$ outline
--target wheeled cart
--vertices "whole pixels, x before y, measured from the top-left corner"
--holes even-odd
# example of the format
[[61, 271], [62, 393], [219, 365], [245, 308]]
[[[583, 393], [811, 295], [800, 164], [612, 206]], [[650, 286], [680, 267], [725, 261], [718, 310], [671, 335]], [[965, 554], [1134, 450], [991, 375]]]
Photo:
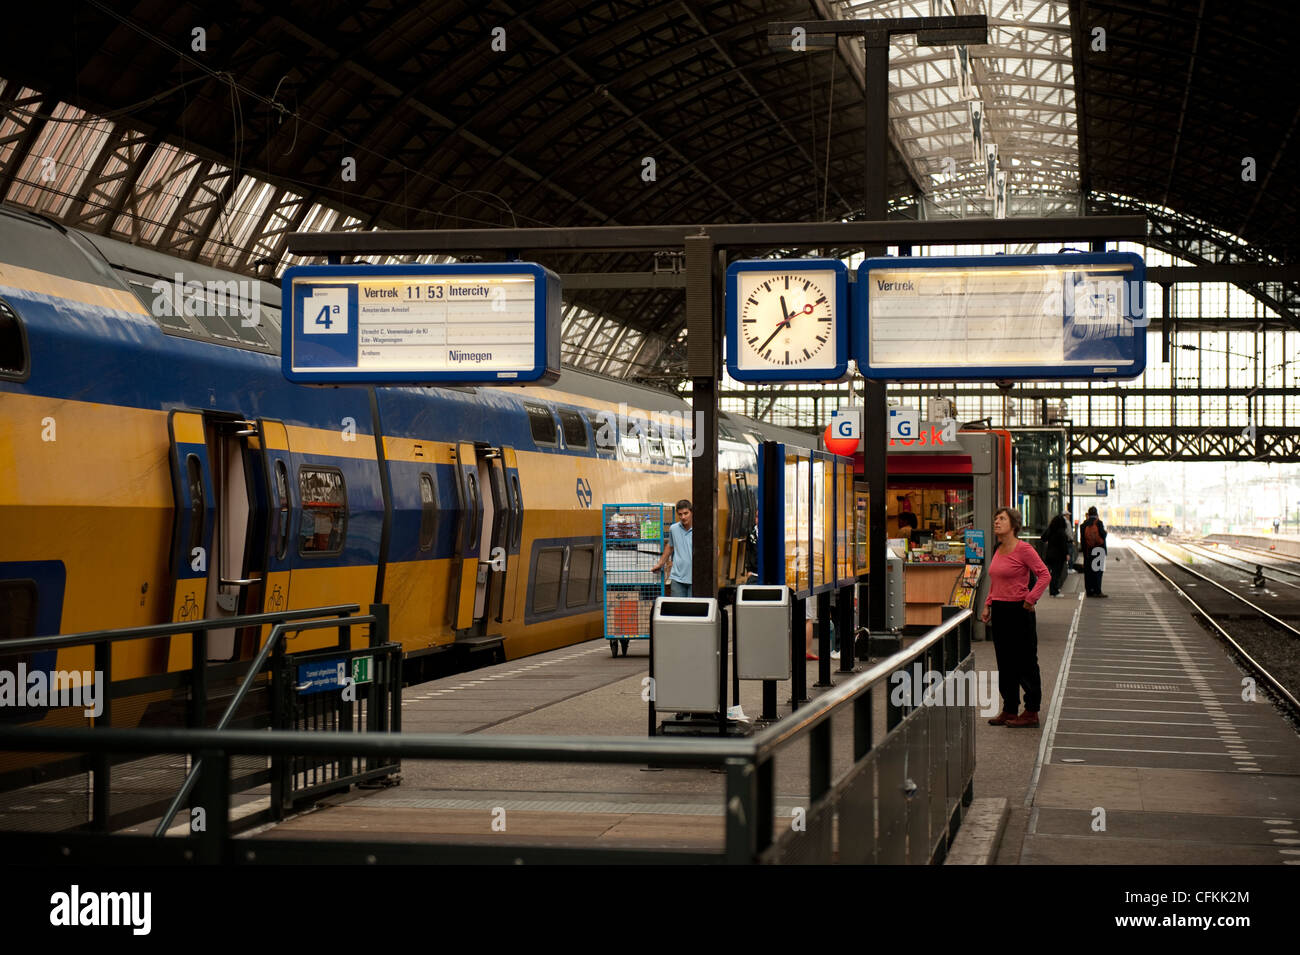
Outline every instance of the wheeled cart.
[[603, 508], [603, 555], [604, 635], [609, 641], [612, 656], [618, 656], [619, 648], [626, 657], [631, 640], [649, 639], [650, 621], [655, 599], [664, 594], [664, 572], [652, 569], [663, 552], [667, 527], [664, 522], [673, 514], [670, 504], [607, 504]]

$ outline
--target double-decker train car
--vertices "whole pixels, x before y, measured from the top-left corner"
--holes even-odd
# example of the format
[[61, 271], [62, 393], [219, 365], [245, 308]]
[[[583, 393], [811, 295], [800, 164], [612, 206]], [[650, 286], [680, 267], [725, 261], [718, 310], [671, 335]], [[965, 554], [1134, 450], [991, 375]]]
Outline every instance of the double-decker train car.
[[[600, 521], [603, 502], [672, 502], [691, 495], [689, 445], [681, 433], [609, 426], [624, 419], [690, 419], [689, 405], [676, 395], [566, 370], [552, 387], [303, 387], [284, 380], [279, 361], [279, 289], [111, 239], [81, 233], [16, 210], [0, 211], [0, 639], [107, 629], [346, 603], [390, 605], [390, 631], [411, 667], [440, 672], [541, 651], [601, 636]], [[808, 447], [811, 436], [723, 416], [717, 546], [747, 537], [756, 513], [756, 446], [768, 438]], [[114, 680], [189, 667], [190, 637], [120, 643], [115, 653]], [[211, 634], [212, 660], [248, 659], [266, 634], [229, 629]], [[42, 669], [91, 670], [93, 653], [87, 647], [29, 661]], [[334, 644], [336, 631], [314, 631], [293, 639], [291, 652]]]
[[1144, 504], [1129, 506], [1112, 506], [1101, 510], [1102, 518], [1108, 529], [1122, 532], [1155, 534], [1161, 536], [1168, 536], [1172, 531], [1172, 512], [1167, 508], [1155, 505]]

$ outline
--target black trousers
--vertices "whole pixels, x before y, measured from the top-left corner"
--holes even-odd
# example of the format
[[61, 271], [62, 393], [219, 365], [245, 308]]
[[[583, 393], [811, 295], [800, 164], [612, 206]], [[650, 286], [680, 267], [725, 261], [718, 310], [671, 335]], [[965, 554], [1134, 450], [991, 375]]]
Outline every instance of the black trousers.
[[1037, 656], [1036, 616], [1034, 612], [1025, 610], [1021, 601], [994, 601], [991, 605], [993, 639], [999, 674], [999, 688], [1003, 701], [1003, 711], [1009, 713], [1019, 712], [1020, 690], [1024, 688], [1025, 711], [1038, 712], [1041, 705], [1041, 679]]
[[1059, 594], [1067, 575], [1067, 563], [1068, 555], [1064, 553], [1059, 554], [1049, 553], [1044, 561], [1051, 575], [1050, 584], [1050, 594], [1055, 595]]
[[1100, 594], [1102, 590], [1102, 584], [1103, 570], [1094, 570], [1094, 563], [1104, 567], [1104, 558], [1106, 551], [1102, 548], [1098, 547], [1085, 551], [1084, 558], [1085, 593], [1090, 596]]

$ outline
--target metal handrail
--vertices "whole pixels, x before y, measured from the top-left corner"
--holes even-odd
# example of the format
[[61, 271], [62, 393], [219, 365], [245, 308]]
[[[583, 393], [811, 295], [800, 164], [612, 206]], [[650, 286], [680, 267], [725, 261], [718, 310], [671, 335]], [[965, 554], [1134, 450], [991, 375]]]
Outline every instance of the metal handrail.
[[405, 759], [451, 759], [475, 761], [583, 761], [597, 763], [637, 763], [662, 759], [670, 755], [673, 761], [712, 767], [733, 759], [753, 758], [755, 747], [751, 739], [683, 739], [679, 738], [490, 736], [458, 734], [331, 734], [309, 731], [277, 731], [194, 729], [114, 729], [100, 730], [39, 728], [26, 730], [0, 729], [0, 750], [25, 751], [77, 751], [95, 747], [123, 753], [151, 754], [214, 751], [243, 756], [330, 756], [342, 753], [363, 757], [399, 757]]
[[203, 631], [269, 624], [320, 617], [345, 617], [360, 610], [360, 605], [350, 604], [308, 609], [275, 612], [220, 618], [211, 618], [186, 622], [149, 625], [143, 627], [94, 631], [67, 635], [37, 636], [6, 640], [0, 646], [0, 655], [5, 656], [21, 652], [47, 650], [92, 643], [107, 643], [193, 633]]
[[693, 765], [719, 765], [730, 759], [748, 759], [768, 755], [774, 746], [784, 743], [825, 719], [835, 705], [844, 703], [932, 647], [973, 613], [966, 609], [927, 634], [913, 646], [887, 658], [753, 737], [712, 739], [600, 737], [472, 736], [461, 734], [348, 734], [346, 738], [305, 731], [262, 731], [206, 729], [116, 729], [0, 728], [0, 750], [33, 751], [78, 751], [93, 747], [132, 753], [193, 753], [205, 750], [223, 751], [232, 755], [302, 755], [329, 756], [344, 752], [352, 756], [421, 759], [564, 761], [568, 756], [595, 763], [635, 763], [671, 757]]
[[[275, 625], [258, 654], [253, 660], [243, 681], [214, 728], [216, 732], [224, 731], [258, 676], [267, 659], [278, 648], [283, 633], [328, 628], [332, 629], [340, 625], [337, 621], [328, 619], [291, 624], [282, 622]], [[202, 767], [202, 758], [197, 756], [180, 789], [169, 805], [154, 833], [155, 838], [164, 836], [180, 807], [188, 797], [196, 782]], [[375, 623], [377, 618], [372, 615], [347, 618], [349, 626]]]
[[[230, 771], [232, 756], [268, 756], [272, 759], [359, 758], [392, 765], [402, 759], [668, 765], [725, 770], [725, 851], [716, 859], [734, 862], [779, 861], [791, 853], [790, 839], [774, 832], [774, 758], [799, 736], [810, 734], [809, 819], [816, 817], [819, 838], [829, 839], [825, 811], [837, 812], [842, 798], [861, 799], [863, 773], [877, 758], [871, 728], [875, 686], [919, 658], [946, 671], [966, 665], [970, 650], [964, 639], [952, 642], [969, 624], [973, 612], [964, 609], [918, 639], [916, 643], [878, 663], [765, 730], [749, 737], [677, 738], [486, 736], [457, 734], [401, 734], [377, 729], [369, 734], [230, 730], [224, 717], [216, 729], [80, 729], [0, 727], [0, 751], [88, 751], [105, 761], [109, 754], [191, 754], [195, 764], [155, 835], [161, 837], [195, 784], [210, 817], [185, 861], [220, 862], [231, 852]], [[932, 798], [940, 801], [913, 811], [925, 831], [914, 831], [912, 814], [905, 814], [905, 850], [900, 850], [896, 832], [877, 837], [878, 852], [904, 852], [913, 861], [942, 858], [942, 841], [956, 831], [962, 803], [969, 805], [973, 752], [963, 759], [960, 778], [948, 771], [948, 792], [944, 791], [941, 773]], [[830, 717], [847, 708], [854, 717], [853, 768], [838, 780], [832, 777]], [[369, 623], [384, 628], [380, 611], [354, 621], [323, 620], [278, 624], [250, 673], [254, 675], [268, 654], [283, 654], [285, 632], [301, 629], [320, 629]], [[913, 718], [925, 705], [888, 703], [886, 741], [898, 730], [906, 742]], [[175, 841], [139, 836], [147, 846], [165, 846]], [[890, 785], [902, 784], [909, 798], [916, 785], [890, 776]], [[951, 788], [954, 778], [964, 792], [956, 803]], [[969, 747], [971, 728], [961, 731]], [[467, 846], [451, 846], [452, 851], [469, 851]]]
[[970, 609], [964, 609], [927, 633], [911, 646], [899, 651], [827, 692], [820, 695], [791, 714], [754, 735], [752, 739], [759, 754], [766, 755], [825, 720], [835, 708], [856, 697], [916, 658], [921, 656], [963, 622], [974, 615]]

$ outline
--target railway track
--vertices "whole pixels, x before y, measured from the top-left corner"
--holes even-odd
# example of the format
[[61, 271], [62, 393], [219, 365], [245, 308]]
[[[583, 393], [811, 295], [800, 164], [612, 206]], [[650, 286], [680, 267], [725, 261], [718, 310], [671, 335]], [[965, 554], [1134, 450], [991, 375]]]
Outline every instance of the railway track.
[[1300, 684], [1300, 630], [1222, 583], [1182, 563], [1158, 546], [1129, 538], [1126, 542], [1133, 553], [1154, 573], [1166, 582], [1192, 606], [1197, 616], [1224, 640], [1240, 664], [1253, 675], [1294, 722], [1300, 723], [1300, 700], [1296, 697]]
[[1300, 590], [1300, 572], [1278, 567], [1255, 560], [1250, 556], [1238, 558], [1232, 558], [1225, 555], [1221, 551], [1236, 549], [1226, 545], [1220, 548], [1213, 547], [1191, 542], [1170, 542], [1168, 546], [1176, 546], [1196, 555], [1239, 571], [1244, 571], [1253, 575], [1257, 566], [1268, 572], [1262, 574], [1263, 580], [1291, 590]]

